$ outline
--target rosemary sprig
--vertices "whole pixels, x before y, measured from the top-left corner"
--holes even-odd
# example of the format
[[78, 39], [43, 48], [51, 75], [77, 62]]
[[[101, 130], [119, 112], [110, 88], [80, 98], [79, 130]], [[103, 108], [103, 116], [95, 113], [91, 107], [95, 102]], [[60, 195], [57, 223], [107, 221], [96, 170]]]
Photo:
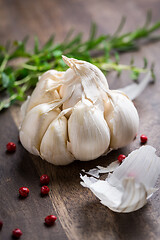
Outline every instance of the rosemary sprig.
[[[120, 53], [123, 52], [136, 50], [141, 46], [139, 40], [146, 40], [150, 41], [152, 33], [160, 29], [160, 21], [150, 26], [151, 14], [148, 13], [144, 26], [135, 30], [135, 31], [126, 33], [121, 35], [120, 33], [127, 19], [123, 18], [114, 34], [112, 35], [101, 35], [97, 37], [97, 28], [96, 24], [92, 24], [89, 37], [87, 41], [83, 41], [82, 33], [79, 33], [73, 37], [73, 31], [70, 31], [67, 35], [64, 41], [58, 44], [54, 42], [54, 36], [51, 36], [44, 46], [40, 47], [39, 40], [35, 36], [33, 49], [31, 52], [27, 50], [27, 42], [28, 38], [26, 38], [22, 41], [15, 41], [11, 43], [9, 42], [4, 46], [0, 44], [0, 91], [6, 92], [7, 98], [0, 102], [0, 111], [5, 108], [7, 108], [16, 101], [24, 101], [28, 90], [35, 87], [39, 75], [48, 70], [53, 68], [60, 71], [66, 70], [66, 66], [61, 58], [62, 54], [72, 57], [90, 62], [98, 66], [101, 70], [109, 72], [115, 70], [119, 75], [123, 70], [127, 70], [131, 71], [131, 77], [133, 80], [137, 80], [140, 73], [148, 72], [147, 65], [147, 59], [144, 57], [144, 68], [139, 68], [135, 66], [133, 60], [127, 65], [120, 64]], [[15, 61], [20, 58], [25, 60], [22, 63], [16, 66], [13, 64], [13, 60]], [[152, 63], [151, 69], [153, 78], [155, 78], [153, 66], [155, 66]], [[159, 40], [159, 36], [155, 37]]]

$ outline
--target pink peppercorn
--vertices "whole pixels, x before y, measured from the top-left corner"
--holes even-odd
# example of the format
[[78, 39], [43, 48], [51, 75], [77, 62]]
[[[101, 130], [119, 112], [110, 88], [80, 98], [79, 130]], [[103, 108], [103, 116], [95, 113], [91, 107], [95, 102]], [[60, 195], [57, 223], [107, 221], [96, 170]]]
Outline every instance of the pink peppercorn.
[[121, 154], [118, 156], [118, 159], [119, 163], [123, 163], [121, 162], [127, 157], [125, 155]]
[[41, 185], [48, 185], [50, 180], [48, 175], [45, 174], [40, 177], [40, 181]]
[[14, 229], [12, 232], [12, 235], [13, 237], [18, 239], [19, 238], [21, 237], [22, 233], [22, 231], [21, 230], [17, 228], [18, 229]]
[[25, 197], [27, 197], [29, 193], [29, 189], [26, 187], [21, 187], [20, 189], [19, 187], [19, 192], [20, 196]]
[[140, 138], [142, 144], [145, 144], [146, 143], [148, 139], [147, 136], [143, 135], [141, 135]]
[[1, 230], [3, 226], [3, 223], [0, 219], [0, 230]]
[[53, 225], [57, 218], [57, 217], [53, 215], [50, 215], [46, 217], [45, 220], [45, 224], [49, 226]]
[[16, 151], [16, 144], [12, 142], [9, 142], [6, 146], [8, 152], [12, 153]]
[[50, 190], [48, 186], [42, 186], [41, 189], [41, 194], [43, 195], [47, 195], [48, 194]]

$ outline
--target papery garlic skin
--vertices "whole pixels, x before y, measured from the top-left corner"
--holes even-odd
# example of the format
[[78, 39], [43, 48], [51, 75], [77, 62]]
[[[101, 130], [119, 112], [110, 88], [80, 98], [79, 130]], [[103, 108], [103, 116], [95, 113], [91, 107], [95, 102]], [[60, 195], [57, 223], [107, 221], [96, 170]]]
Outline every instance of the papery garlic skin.
[[58, 85], [58, 83], [62, 78], [64, 74], [63, 72], [59, 72], [55, 70], [51, 70], [46, 72], [40, 77], [35, 89], [34, 90], [31, 96], [26, 110], [27, 112], [36, 106], [43, 103], [47, 103], [55, 100], [56, 99], [60, 99], [60, 97], [57, 90], [59, 86], [55, 87], [55, 84]]
[[[151, 197], [154, 192], [158, 190], [154, 187], [158, 177], [160, 174], [160, 158], [155, 153], [156, 149], [151, 146], [146, 145], [132, 152], [128, 155], [119, 167], [115, 166], [115, 171], [111, 174], [104, 180], [97, 180], [96, 178], [85, 175], [84, 176], [80, 175], [82, 180], [81, 185], [90, 189], [100, 200], [102, 204], [106, 206], [113, 211], [126, 213], [138, 210], [142, 207], [147, 203], [147, 199]], [[98, 170], [94, 169], [94, 175], [98, 176], [99, 179], [99, 173], [102, 173], [100, 167]], [[104, 171], [104, 173], [108, 172], [108, 168], [102, 168]], [[91, 169], [88, 174], [93, 175], [93, 171]]]
[[[80, 82], [77, 82], [75, 87], [76, 91], [74, 91], [72, 95], [68, 100], [63, 103], [63, 110], [68, 108], [73, 107], [82, 99], [82, 95], [83, 91], [82, 86]], [[66, 95], [68, 91], [68, 88], [70, 87], [62, 86], [61, 91], [60, 89], [61, 93], [63, 90], [63, 95], [61, 94], [62, 97]]]
[[60, 72], [53, 70], [48, 71], [40, 77], [36, 87], [31, 96], [22, 106], [22, 122], [20, 130], [20, 140], [22, 144], [30, 153], [41, 156], [44, 159], [56, 165], [63, 165], [68, 164], [76, 159], [83, 161], [93, 160], [104, 154], [106, 154], [112, 149], [116, 149], [124, 146], [131, 142], [137, 133], [139, 124], [139, 119], [137, 111], [130, 99], [123, 93], [119, 91], [111, 91], [108, 86], [108, 83], [103, 73], [97, 67], [90, 63], [62, 56], [64, 61], [70, 68], [64, 72]]

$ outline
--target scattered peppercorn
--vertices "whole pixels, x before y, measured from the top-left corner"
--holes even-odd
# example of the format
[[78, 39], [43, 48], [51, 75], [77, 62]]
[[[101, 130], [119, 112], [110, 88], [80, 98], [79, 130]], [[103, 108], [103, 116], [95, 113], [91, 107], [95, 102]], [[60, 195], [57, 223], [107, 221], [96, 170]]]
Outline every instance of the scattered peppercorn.
[[19, 187], [19, 192], [20, 196], [25, 197], [27, 197], [29, 193], [29, 189], [26, 187], [21, 187], [20, 189]]
[[142, 144], [145, 144], [146, 143], [148, 139], [147, 136], [143, 135], [141, 135], [140, 138]]
[[18, 229], [14, 229], [12, 232], [12, 235], [13, 237], [18, 239], [19, 238], [21, 237], [22, 233], [22, 231], [21, 230], [17, 228]]
[[1, 230], [3, 226], [3, 223], [0, 219], [0, 230]]
[[40, 181], [41, 185], [48, 185], [50, 180], [48, 175], [45, 174], [40, 177]]
[[8, 152], [12, 153], [16, 151], [16, 144], [12, 142], [9, 142], [6, 146]]
[[43, 195], [47, 195], [48, 194], [50, 190], [48, 186], [42, 186], [41, 189], [41, 194]]
[[121, 154], [118, 156], [118, 159], [119, 163], [123, 163], [121, 162], [127, 157], [125, 155]]
[[45, 224], [49, 226], [53, 225], [57, 218], [57, 217], [53, 215], [50, 215], [46, 217], [45, 220]]

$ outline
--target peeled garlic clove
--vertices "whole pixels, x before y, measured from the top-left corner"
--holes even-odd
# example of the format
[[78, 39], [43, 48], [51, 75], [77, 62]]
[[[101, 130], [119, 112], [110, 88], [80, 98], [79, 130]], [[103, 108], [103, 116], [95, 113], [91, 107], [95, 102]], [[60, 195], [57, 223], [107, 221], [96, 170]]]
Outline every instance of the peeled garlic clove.
[[70, 163], [74, 160], [74, 158], [71, 153], [67, 150], [67, 120], [63, 115], [62, 117], [54, 120], [53, 121], [49, 126], [43, 137], [40, 148], [40, 154], [42, 158], [51, 163], [57, 165], [66, 165]]
[[157, 189], [154, 188], [154, 186], [160, 173], [160, 159], [155, 153], [156, 149], [151, 146], [142, 146], [142, 147], [134, 151], [126, 157], [122, 164], [111, 174], [107, 177], [105, 181], [96, 179], [92, 177], [81, 176], [82, 182], [81, 181], [82, 186], [87, 187], [100, 199], [101, 203], [116, 212], [131, 212], [136, 210], [142, 207], [146, 204], [147, 200]]
[[54, 110], [47, 112], [50, 107], [50, 105], [48, 104], [41, 104], [31, 109], [26, 115], [23, 122], [22, 121], [22, 125], [20, 129], [20, 140], [23, 146], [31, 153], [37, 155], [39, 155], [40, 144], [43, 136], [49, 125], [57, 116], [59, 114], [60, 110]]
[[138, 131], [139, 125], [139, 117], [136, 109], [131, 101], [124, 95], [120, 93], [112, 91], [110, 94], [111, 99], [110, 99], [112, 106], [109, 106], [109, 111], [107, 107], [105, 110], [105, 119], [107, 122], [111, 132], [111, 139], [110, 148], [117, 149], [125, 146], [132, 141], [136, 135]]
[[59, 83], [62, 78], [64, 74], [63, 72], [59, 72], [55, 70], [51, 70], [49, 71], [48, 71], [41, 76], [39, 81], [36, 86], [30, 98], [27, 108], [27, 112], [36, 106], [43, 103], [47, 103], [60, 98], [58, 91], [58, 87], [61, 85]]
[[81, 101], [75, 106], [73, 111], [68, 121], [68, 132], [71, 151], [75, 158], [84, 161], [95, 159], [105, 152], [109, 146], [110, 138], [110, 132], [107, 124], [101, 111], [95, 107], [93, 105], [90, 101], [86, 100], [85, 101]]

